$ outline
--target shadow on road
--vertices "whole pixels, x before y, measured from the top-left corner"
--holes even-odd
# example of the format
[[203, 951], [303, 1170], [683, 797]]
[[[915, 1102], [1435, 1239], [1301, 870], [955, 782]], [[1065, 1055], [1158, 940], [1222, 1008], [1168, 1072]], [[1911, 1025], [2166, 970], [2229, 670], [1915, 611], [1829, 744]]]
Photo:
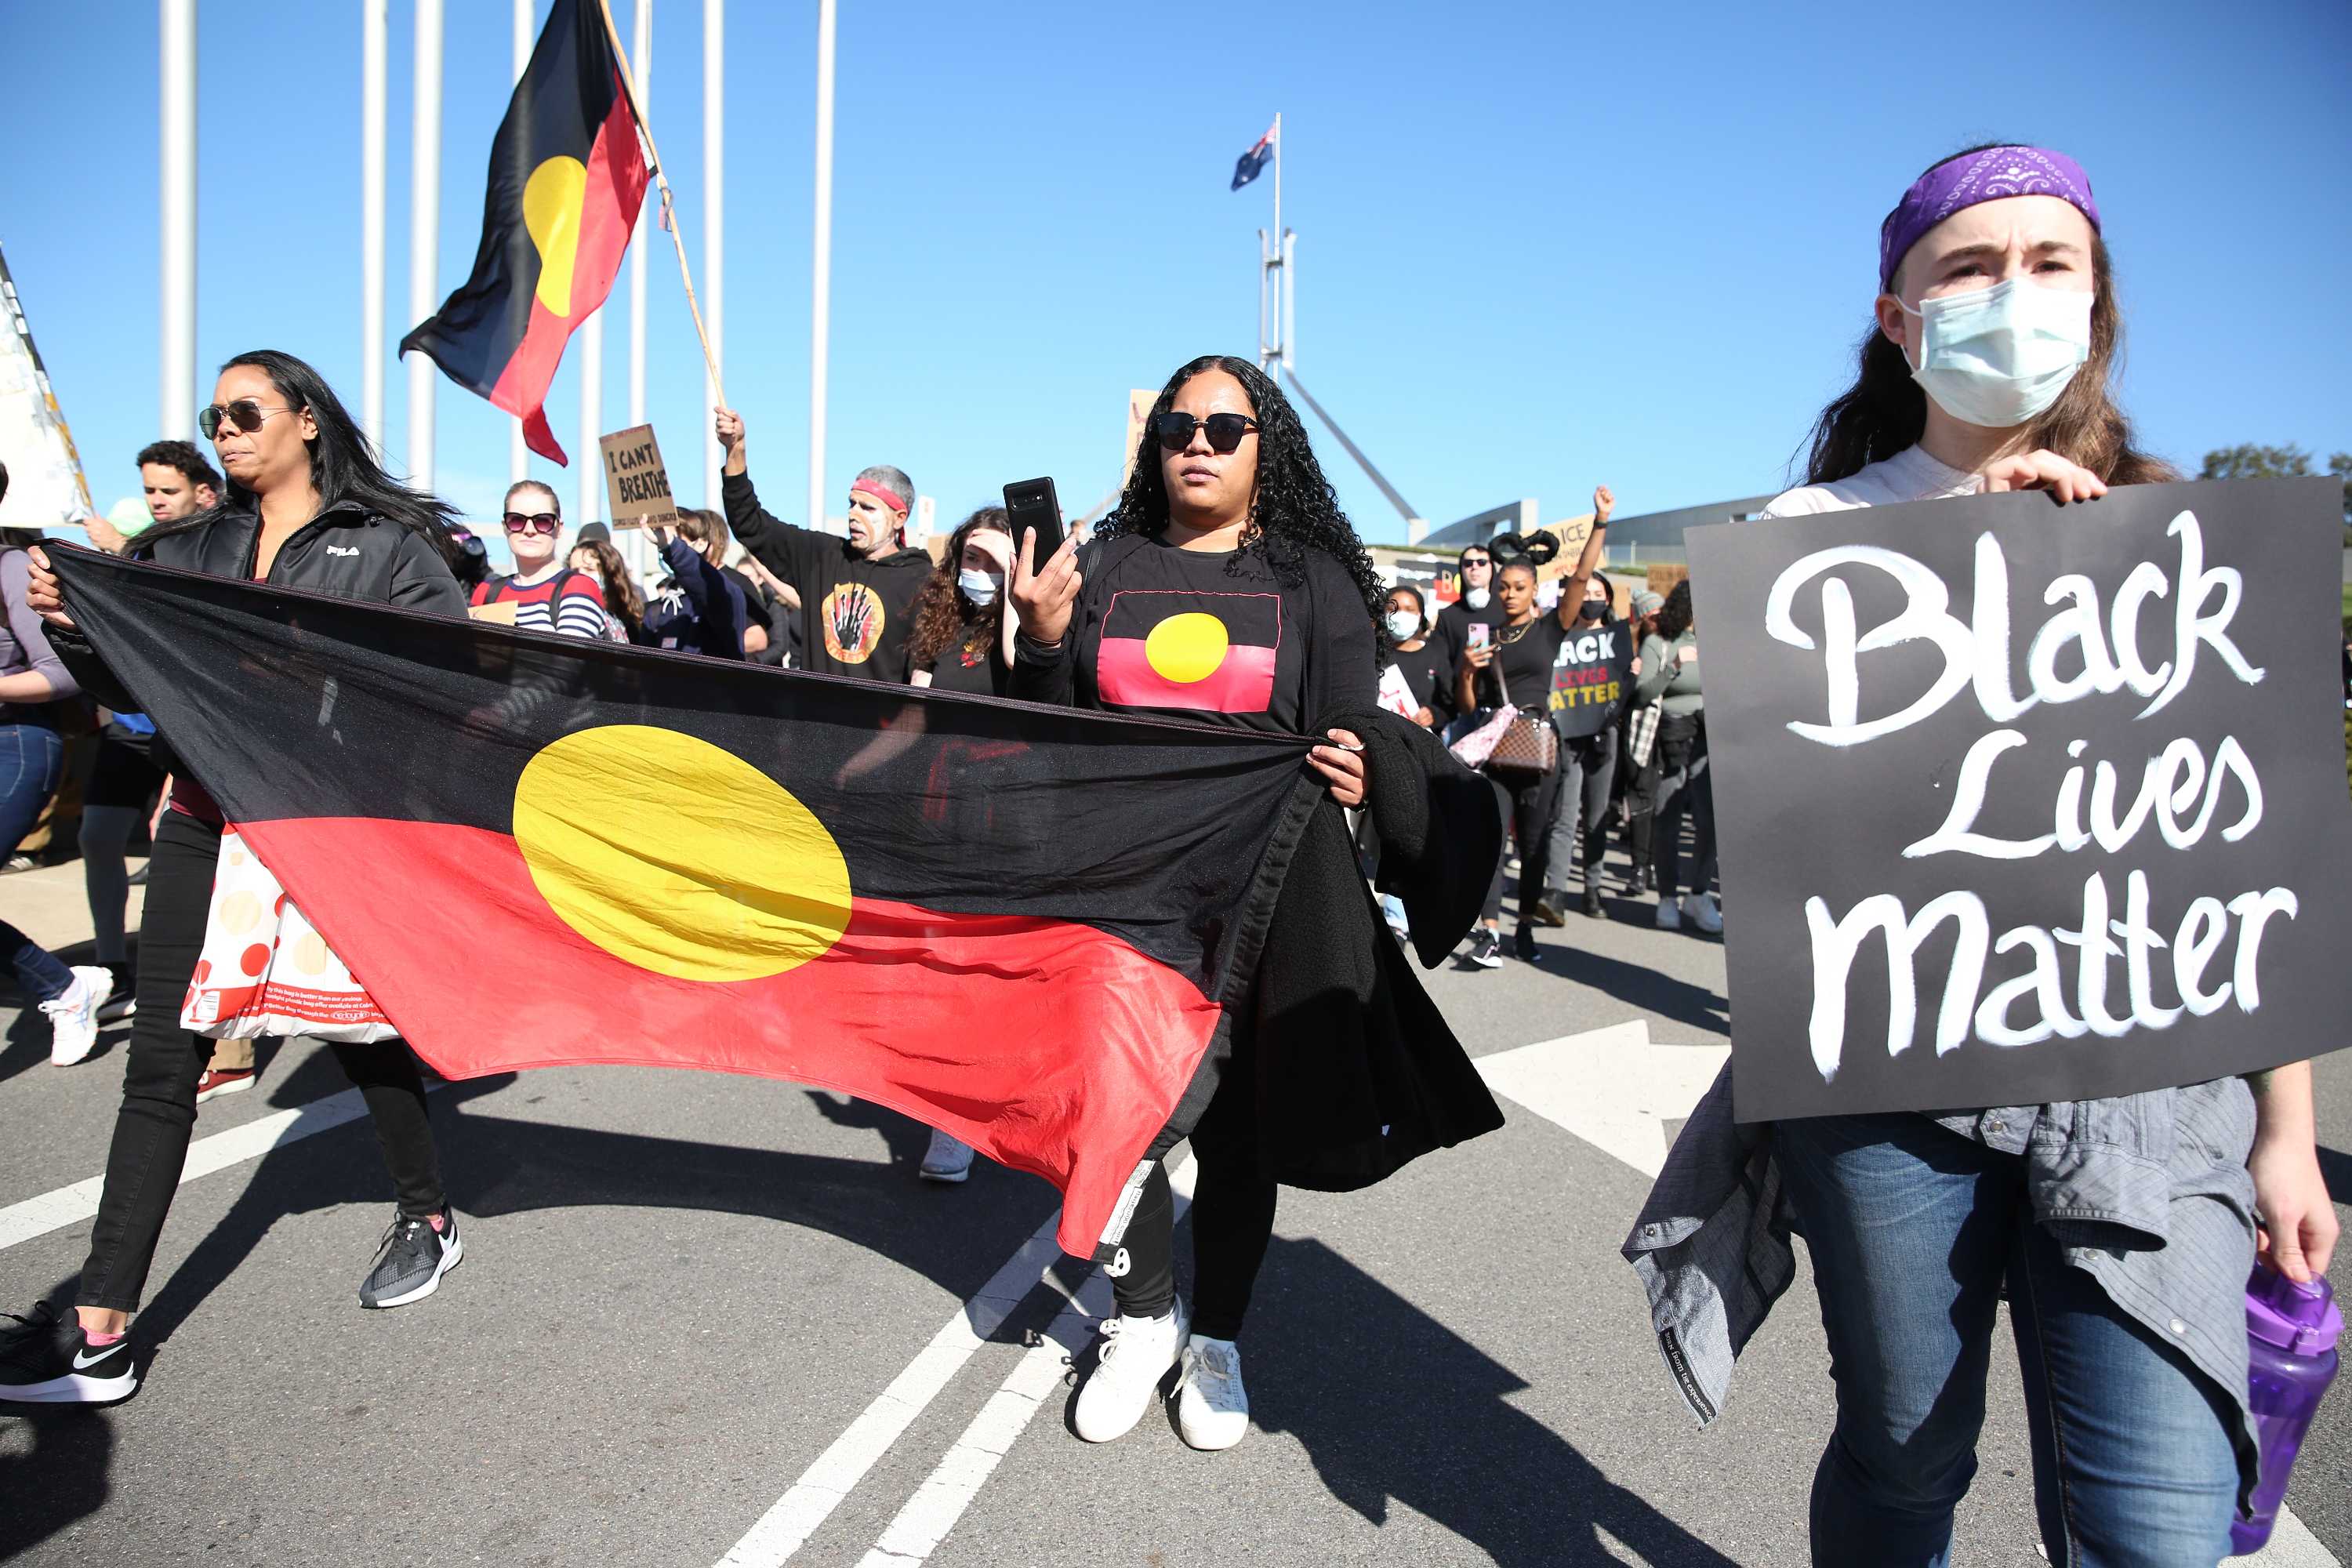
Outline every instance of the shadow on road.
[[2325, 1184], [2332, 1200], [2336, 1204], [2352, 1205], [2352, 1154], [2323, 1145], [2316, 1150]]
[[1548, 971], [1603, 992], [1611, 997], [1673, 1021], [1727, 1037], [1727, 1001], [1709, 988], [1675, 978], [1662, 972], [1580, 947], [1564, 944], [1555, 940], [1542, 943], [1540, 965]]
[[1369, 1521], [1384, 1525], [1391, 1500], [1434, 1521], [1487, 1552], [1501, 1568], [1601, 1568], [1625, 1561], [1601, 1539], [1601, 1531], [1656, 1568], [1732, 1568], [1732, 1562], [1607, 1476], [1568, 1442], [1507, 1401], [1530, 1384], [1318, 1241], [1275, 1240], [1262, 1277], [1246, 1362], [1254, 1415], [1262, 1428], [1295, 1435], [1332, 1493]]

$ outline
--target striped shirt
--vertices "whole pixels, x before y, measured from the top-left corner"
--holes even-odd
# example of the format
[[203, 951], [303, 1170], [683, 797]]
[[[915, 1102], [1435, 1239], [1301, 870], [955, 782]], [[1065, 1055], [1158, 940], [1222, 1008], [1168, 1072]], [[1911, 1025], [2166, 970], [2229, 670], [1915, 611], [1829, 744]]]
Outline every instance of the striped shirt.
[[520, 629], [591, 639], [613, 640], [612, 624], [596, 583], [585, 574], [564, 568], [534, 584], [524, 585], [509, 577], [492, 577], [474, 588], [472, 605], [511, 602], [516, 605], [514, 624]]

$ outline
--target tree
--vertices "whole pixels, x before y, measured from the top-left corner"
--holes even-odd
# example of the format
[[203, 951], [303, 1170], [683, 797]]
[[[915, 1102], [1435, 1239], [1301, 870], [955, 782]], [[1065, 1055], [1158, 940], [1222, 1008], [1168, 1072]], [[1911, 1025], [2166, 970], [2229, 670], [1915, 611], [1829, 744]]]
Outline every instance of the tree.
[[2263, 447], [2250, 444], [2210, 451], [2204, 456], [2200, 479], [2255, 479], [2309, 476], [2310, 455], [2298, 446]]
[[[2348, 531], [2352, 531], [2352, 452], [2338, 452], [2330, 456], [2326, 472], [2343, 480], [2343, 500], [2345, 525]], [[2347, 544], [2352, 544], [2352, 539], [2347, 539]]]

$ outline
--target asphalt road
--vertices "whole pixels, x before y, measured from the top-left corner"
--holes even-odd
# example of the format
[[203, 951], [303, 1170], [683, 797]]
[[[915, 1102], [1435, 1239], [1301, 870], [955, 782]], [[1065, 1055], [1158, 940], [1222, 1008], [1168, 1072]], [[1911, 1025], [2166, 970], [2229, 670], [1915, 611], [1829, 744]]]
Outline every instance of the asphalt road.
[[[825, 1564], [1802, 1564], [1809, 1478], [1832, 1415], [1825, 1351], [1809, 1279], [1801, 1279], [1744, 1357], [1723, 1420], [1697, 1433], [1654, 1352], [1640, 1287], [1616, 1252], [1649, 1177], [1544, 1115], [1507, 1100], [1507, 1127], [1356, 1195], [1286, 1192], [1244, 1347], [1256, 1429], [1231, 1453], [1194, 1454], [1158, 1415], [1117, 1444], [1089, 1447], [1068, 1431], [1066, 1347], [1087, 1344], [1085, 1321], [1039, 1279], [1053, 1194], [1037, 1180], [987, 1167], [959, 1190], [915, 1180], [925, 1132], [895, 1115], [782, 1084], [675, 1071], [556, 1069], [454, 1086], [436, 1095], [436, 1121], [468, 1256], [435, 1299], [394, 1312], [362, 1312], [354, 1293], [391, 1210], [386, 1179], [363, 1120], [268, 1147], [269, 1120], [345, 1089], [331, 1057], [299, 1042], [268, 1055], [262, 1088], [203, 1107], [198, 1138], [246, 1130], [253, 1152], [182, 1186], [140, 1324], [152, 1363], [135, 1400], [100, 1413], [0, 1407], [0, 1558], [33, 1564], [712, 1564], [727, 1560]], [[1727, 1028], [1720, 945], [1653, 929], [1645, 904], [1613, 900], [1611, 920], [1546, 933], [1541, 963], [1427, 976], [1457, 1032], [1480, 1057], [1637, 1020], [1665, 1047], [1721, 1047]], [[28, 1234], [24, 1203], [98, 1175], [120, 1086], [121, 1035], [81, 1068], [51, 1069], [38, 1018], [0, 1016], [0, 1303], [17, 1310], [70, 1282], [89, 1239], [86, 1217]], [[1956, 1557], [1969, 1563], [2036, 1563], [2019, 1373], [2005, 1335], [1996, 1340], [1990, 1416]], [[2294, 1565], [2352, 1562], [2352, 1394], [2337, 1392], [2302, 1460], [2293, 1503], [2309, 1531], [2271, 1555]], [[2323, 1141], [2337, 1200], [2352, 1199], [2352, 1052], [2323, 1063]]]

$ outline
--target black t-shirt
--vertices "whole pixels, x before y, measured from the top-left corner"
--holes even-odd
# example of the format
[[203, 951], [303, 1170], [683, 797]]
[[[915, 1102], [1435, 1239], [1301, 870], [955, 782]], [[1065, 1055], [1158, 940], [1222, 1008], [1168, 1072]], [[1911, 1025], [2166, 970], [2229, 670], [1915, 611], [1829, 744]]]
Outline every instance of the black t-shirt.
[[721, 480], [728, 521], [737, 539], [777, 577], [793, 587], [802, 599], [795, 661], [800, 668], [904, 684], [908, 668], [907, 647], [913, 603], [935, 569], [929, 554], [921, 549], [905, 549], [875, 560], [856, 558], [845, 539], [783, 523], [761, 507], [748, 475], [727, 475]]
[[1458, 668], [1467, 640], [1467, 627], [1474, 623], [1497, 627], [1503, 619], [1499, 600], [1490, 593], [1488, 602], [1482, 609], [1472, 610], [1463, 599], [1441, 607], [1436, 617], [1433, 639], [1450, 662]]
[[1377, 680], [1374, 622], [1354, 579], [1335, 559], [1309, 550], [1302, 584], [1283, 583], [1261, 552], [1189, 552], [1150, 538], [1125, 536], [1082, 551], [1079, 563], [1085, 581], [1072, 622], [1076, 655], [1034, 669], [1024, 656], [1013, 695], [1108, 710], [1138, 711], [1197, 722], [1295, 735], [1335, 709], [1374, 706]]
[[1433, 636], [1413, 650], [1394, 649], [1383, 656], [1382, 665], [1395, 665], [1402, 672], [1417, 705], [1430, 709], [1442, 724], [1455, 710], [1456, 667]]
[[992, 628], [977, 647], [971, 647], [969, 634], [953, 641], [937, 656], [930, 666], [931, 689], [995, 696], [1006, 693], [1010, 672], [1004, 661], [1001, 637]]
[[1551, 612], [1541, 612], [1523, 628], [1497, 627], [1494, 634], [1496, 657], [1478, 677], [1476, 689], [1484, 703], [1498, 704], [1505, 699], [1495, 679], [1497, 668], [1513, 706], [1540, 712], [1547, 711], [1554, 668], [1560, 646], [1571, 634]]

